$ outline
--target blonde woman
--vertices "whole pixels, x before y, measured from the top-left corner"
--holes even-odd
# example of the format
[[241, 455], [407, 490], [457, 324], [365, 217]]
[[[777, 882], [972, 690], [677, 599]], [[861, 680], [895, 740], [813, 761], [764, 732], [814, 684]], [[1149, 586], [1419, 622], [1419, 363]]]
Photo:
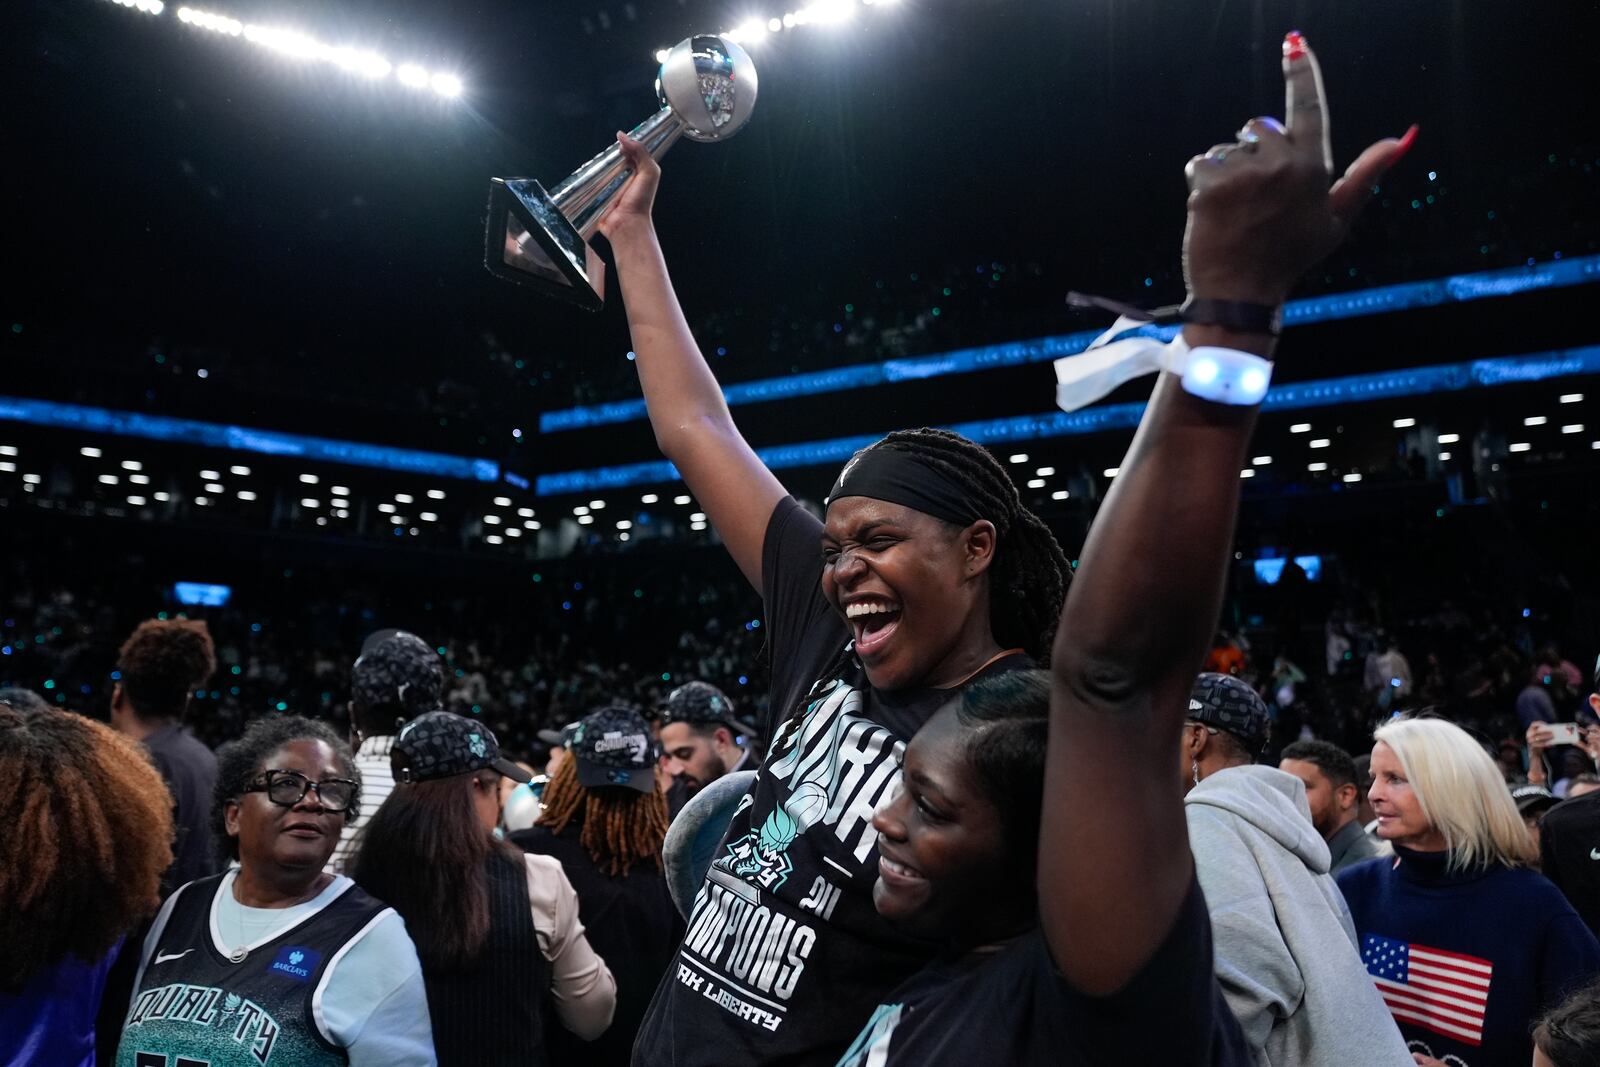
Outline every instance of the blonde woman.
[[1420, 1065], [1445, 1062], [1466, 1067], [1530, 1062], [1529, 1023], [1600, 971], [1600, 945], [1559, 891], [1529, 866], [1535, 855], [1523, 822], [1491, 758], [1466, 731], [1440, 718], [1393, 721], [1376, 731], [1371, 763], [1373, 782], [1369, 795], [1378, 818], [1378, 834], [1394, 846], [1395, 857], [1375, 859], [1347, 869], [1337, 877], [1358, 931], [1363, 960]]

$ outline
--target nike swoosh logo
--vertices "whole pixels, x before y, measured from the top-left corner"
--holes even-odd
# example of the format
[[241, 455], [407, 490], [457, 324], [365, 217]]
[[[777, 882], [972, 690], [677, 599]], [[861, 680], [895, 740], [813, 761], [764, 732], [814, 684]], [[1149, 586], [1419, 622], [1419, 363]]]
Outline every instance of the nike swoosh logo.
[[158, 964], [175, 960], [180, 959], [189, 954], [194, 949], [190, 949], [179, 953], [169, 955], [160, 953], [159, 950], [152, 963]]

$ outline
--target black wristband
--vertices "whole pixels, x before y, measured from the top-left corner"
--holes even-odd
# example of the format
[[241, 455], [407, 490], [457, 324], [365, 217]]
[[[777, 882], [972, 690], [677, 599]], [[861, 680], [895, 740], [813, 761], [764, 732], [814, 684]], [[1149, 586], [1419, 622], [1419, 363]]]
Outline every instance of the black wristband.
[[1267, 334], [1277, 338], [1281, 331], [1283, 310], [1281, 305], [1273, 306], [1237, 301], [1189, 297], [1178, 309], [1179, 321], [1190, 324], [1217, 326], [1243, 333]]

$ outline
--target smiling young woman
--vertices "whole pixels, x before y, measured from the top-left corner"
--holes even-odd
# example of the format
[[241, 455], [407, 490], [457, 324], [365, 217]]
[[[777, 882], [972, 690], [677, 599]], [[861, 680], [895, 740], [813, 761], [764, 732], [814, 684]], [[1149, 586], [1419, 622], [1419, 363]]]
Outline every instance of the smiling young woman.
[[741, 436], [676, 302], [649, 216], [660, 168], [636, 143], [622, 137], [623, 150], [636, 174], [602, 226], [613, 247], [652, 428], [744, 574], [763, 595], [773, 670], [766, 760], [696, 900], [686, 939], [641, 1024], [634, 1064], [717, 1065], [733, 1062], [820, 1062], [837, 1057], [877, 998], [930, 958], [929, 944], [892, 927], [872, 906], [878, 868], [872, 811], [894, 789], [905, 742], [960, 688], [982, 678], [1047, 662], [1069, 569], [1054, 536], [1021, 502], [1008, 474], [986, 449], [959, 435], [932, 429], [895, 432], [851, 458], [838, 477], [821, 523], [794, 500]]
[[179, 1060], [219, 1063], [278, 1060], [307, 1065], [334, 1064], [432, 1066], [435, 1061], [425, 990], [416, 950], [398, 914], [342, 877], [323, 872], [350, 811], [358, 810], [360, 781], [347, 746], [325, 725], [298, 717], [284, 716], [252, 722], [242, 737], [220, 750], [213, 817], [225, 854], [240, 864], [221, 875], [190, 882], [168, 898], [146, 939], [116, 1062], [121, 1067]]

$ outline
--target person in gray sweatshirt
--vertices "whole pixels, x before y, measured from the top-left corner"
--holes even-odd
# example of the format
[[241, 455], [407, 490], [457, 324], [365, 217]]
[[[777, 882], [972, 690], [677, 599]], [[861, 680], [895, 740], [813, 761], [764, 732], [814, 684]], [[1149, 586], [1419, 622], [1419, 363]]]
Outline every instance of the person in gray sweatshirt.
[[1185, 813], [1197, 874], [1212, 919], [1216, 977], [1259, 1065], [1306, 1067], [1409, 1067], [1414, 1061], [1362, 964], [1348, 910], [1331, 876], [1329, 849], [1313, 825], [1302, 781], [1284, 771], [1253, 763], [1266, 744], [1270, 719], [1264, 703], [1250, 686], [1231, 675], [1201, 674], [1192, 693], [1182, 747]]

